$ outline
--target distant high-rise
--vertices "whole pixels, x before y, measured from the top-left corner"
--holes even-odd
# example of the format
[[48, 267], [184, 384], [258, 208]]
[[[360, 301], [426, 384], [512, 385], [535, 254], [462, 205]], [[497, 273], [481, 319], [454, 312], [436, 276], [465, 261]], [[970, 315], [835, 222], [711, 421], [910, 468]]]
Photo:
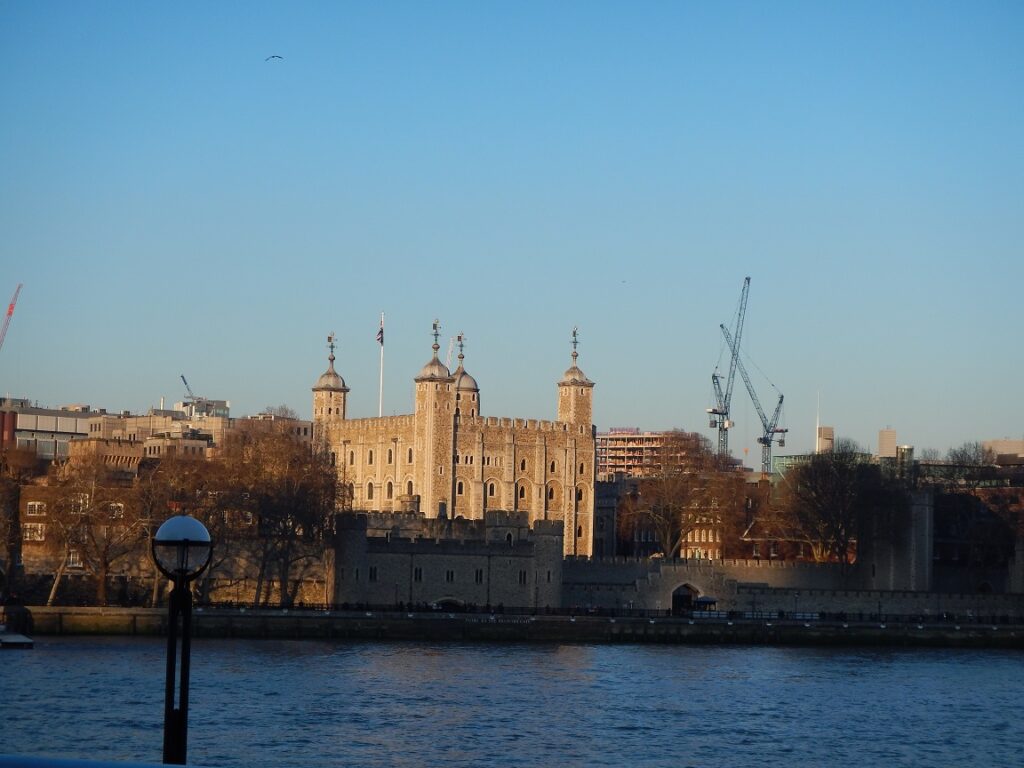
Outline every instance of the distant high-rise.
[[830, 426], [819, 426], [817, 429], [815, 453], [831, 452], [834, 447], [834, 428]]
[[879, 458], [897, 458], [897, 439], [896, 430], [889, 428], [879, 430], [878, 437], [878, 450], [877, 454]]

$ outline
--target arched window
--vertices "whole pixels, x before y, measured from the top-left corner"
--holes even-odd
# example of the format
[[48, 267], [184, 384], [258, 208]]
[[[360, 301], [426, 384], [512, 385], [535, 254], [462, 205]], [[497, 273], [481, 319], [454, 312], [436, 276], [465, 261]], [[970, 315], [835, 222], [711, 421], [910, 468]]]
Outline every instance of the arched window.
[[411, 464], [413, 460], [413, 449], [410, 447], [407, 452], [407, 463]]
[[393, 451], [390, 447], [387, 452], [387, 462], [389, 465], [393, 463]]
[[457, 482], [456, 491], [457, 495], [463, 495], [463, 483], [461, 480]]
[[554, 498], [554, 488], [549, 486], [547, 496], [548, 500], [553, 500]]
[[512, 533], [508, 533], [506, 536], [506, 540], [510, 547], [513, 543], [513, 537]]
[[583, 534], [582, 527], [583, 526], [578, 526], [576, 534], [577, 538], [581, 538]]
[[374, 460], [373, 450], [372, 449], [368, 451], [368, 457], [367, 461], [368, 465], [372, 465]]
[[578, 501], [582, 501], [583, 499], [583, 491], [580, 487], [576, 491], [576, 500]]
[[388, 481], [386, 488], [386, 498], [389, 500], [393, 499], [393, 485], [391, 481]]
[[551, 461], [550, 466], [550, 471], [552, 474], [555, 473], [556, 469], [556, 463], [555, 461]]
[[350, 465], [354, 465], [354, 451], [350, 451], [349, 454], [349, 463]]
[[521, 500], [525, 498], [525, 487], [521, 485], [520, 485], [518, 489], [518, 496]]
[[413, 494], [413, 484], [411, 480], [407, 482], [407, 487], [406, 489], [407, 495], [412, 496]]
[[579, 468], [579, 472], [580, 476], [585, 474], [585, 465], [584, 463], [580, 463]]
[[492, 498], [495, 494], [495, 486], [493, 482], [488, 484], [488, 496]]
[[526, 460], [522, 459], [520, 463], [520, 467], [521, 471], [526, 471]]
[[367, 484], [366, 495], [367, 500], [372, 500], [374, 496], [374, 491], [372, 482]]

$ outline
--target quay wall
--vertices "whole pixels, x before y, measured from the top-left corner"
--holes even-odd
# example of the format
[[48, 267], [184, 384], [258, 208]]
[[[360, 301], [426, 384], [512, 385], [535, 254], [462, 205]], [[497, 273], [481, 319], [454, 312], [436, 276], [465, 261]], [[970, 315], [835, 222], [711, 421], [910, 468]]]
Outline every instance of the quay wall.
[[[688, 619], [679, 617], [519, 614], [412, 613], [397, 611], [349, 611], [210, 609], [197, 610], [192, 620], [196, 638], [246, 638], [489, 642], [725, 644], [786, 645], [885, 645], [955, 647], [992, 647], [1024, 649], [1024, 623], [923, 623], [913, 622], [772, 620], [718, 617]], [[34, 635], [164, 635], [166, 616], [160, 609], [66, 608], [30, 607]]]

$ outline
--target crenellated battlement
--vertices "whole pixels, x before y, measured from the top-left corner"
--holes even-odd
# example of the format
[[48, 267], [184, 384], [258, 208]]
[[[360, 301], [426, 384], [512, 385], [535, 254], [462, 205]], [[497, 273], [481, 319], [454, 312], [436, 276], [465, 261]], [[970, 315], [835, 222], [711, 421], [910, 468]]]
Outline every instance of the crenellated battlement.
[[367, 417], [355, 419], [345, 419], [342, 423], [349, 428], [370, 428], [374, 431], [382, 431], [402, 429], [411, 429], [415, 424], [415, 416], [411, 414], [377, 417]]

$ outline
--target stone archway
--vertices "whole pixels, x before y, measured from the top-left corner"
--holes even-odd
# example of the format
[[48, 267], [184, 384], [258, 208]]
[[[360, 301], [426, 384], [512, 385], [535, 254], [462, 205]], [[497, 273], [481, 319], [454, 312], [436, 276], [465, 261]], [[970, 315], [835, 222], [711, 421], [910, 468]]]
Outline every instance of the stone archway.
[[700, 595], [700, 590], [689, 583], [684, 583], [676, 588], [672, 593], [672, 615], [681, 615], [690, 611], [695, 607], [695, 601]]

